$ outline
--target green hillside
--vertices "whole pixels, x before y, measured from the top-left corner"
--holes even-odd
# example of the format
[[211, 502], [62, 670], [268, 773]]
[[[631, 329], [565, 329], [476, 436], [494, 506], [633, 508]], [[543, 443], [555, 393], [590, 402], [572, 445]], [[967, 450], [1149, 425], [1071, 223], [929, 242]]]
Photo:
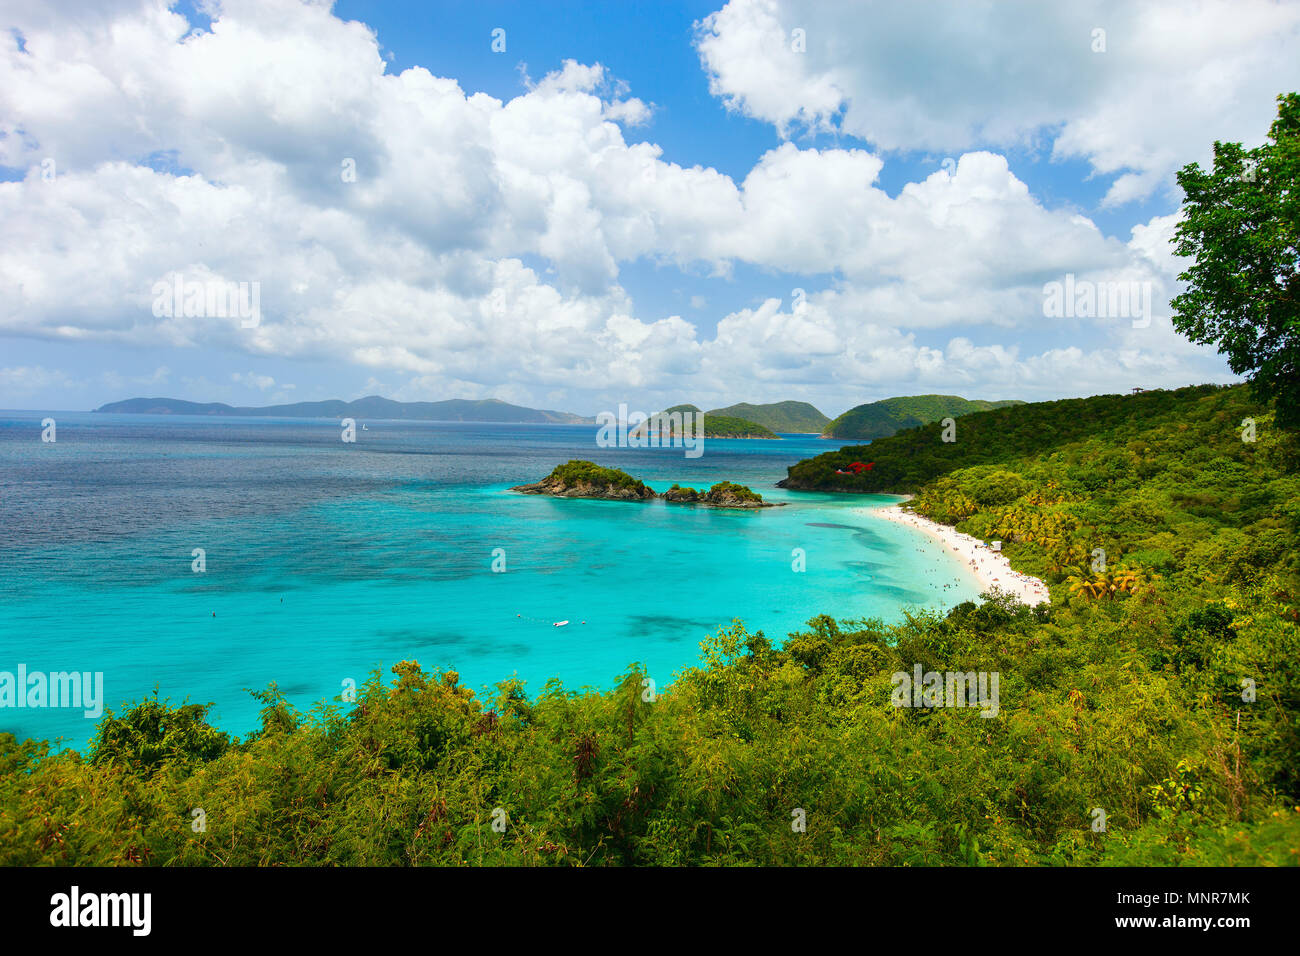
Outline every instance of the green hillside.
[[[1294, 603], [1294, 589], [1300, 578], [1300, 481], [1296, 436], [1274, 428], [1272, 411], [1252, 400], [1245, 385], [1224, 389], [1212, 387], [1168, 391], [1160, 404], [1124, 418], [1095, 416], [1095, 432], [1033, 452], [1013, 452], [995, 440], [987, 463], [949, 471], [925, 483], [912, 504], [918, 512], [982, 538], [999, 538], [1022, 567], [1053, 584], [1069, 584], [1072, 591], [1094, 589], [1088, 596], [1107, 596], [1099, 587], [1131, 589], [1135, 583], [1159, 580], [1163, 588], [1209, 597], [1223, 596], [1226, 585], [1253, 585], [1273, 576], [1286, 603]], [[1105, 574], [1092, 567], [1090, 556], [1097, 547], [1106, 551]], [[1245, 419], [1255, 421], [1255, 441], [1242, 441]], [[1139, 580], [1126, 582], [1107, 578], [1128, 570]]]
[[811, 404], [795, 401], [786, 401], [759, 405], [741, 403], [709, 411], [707, 415], [741, 419], [762, 425], [774, 432], [787, 433], [821, 434], [831, 420]]
[[719, 438], [724, 437], [759, 438], [775, 439], [780, 437], [770, 429], [760, 424], [740, 418], [705, 413], [704, 424], [705, 437]]
[[1011, 406], [1024, 403], [1014, 400], [997, 401], [969, 400], [957, 396], [937, 395], [921, 395], [892, 398], [858, 406], [844, 413], [824, 428], [823, 437], [845, 439], [871, 440], [892, 435], [901, 430], [941, 420], [947, 417], [955, 418], [976, 412]]
[[[916, 493], [915, 510], [984, 538], [1035, 546], [1022, 552], [1032, 572], [1059, 583], [1067, 567], [1097, 546], [1141, 560], [1146, 572], [1185, 579], [1189, 586], [1269, 569], [1284, 575], [1300, 575], [1300, 486], [1295, 435], [1272, 428], [1273, 411], [1251, 399], [1247, 386], [1208, 386], [1031, 404], [973, 415], [958, 422], [956, 442], [942, 443], [939, 425], [923, 426], [863, 446], [849, 447], [792, 465], [784, 487], [823, 491]], [[857, 460], [874, 462], [871, 472], [840, 476], [835, 470]], [[1243, 441], [1243, 421], [1254, 422], [1256, 441]]]
[[[703, 432], [705, 438], [753, 438], [776, 439], [780, 438], [771, 429], [750, 420], [706, 412], [704, 417]], [[658, 416], [673, 413], [693, 413], [701, 410], [693, 404], [679, 404], [652, 415], [646, 427], [656, 422]], [[673, 430], [669, 422], [669, 427], [665, 429], [665, 434], [671, 435]]]
[[[802, 461], [790, 468], [782, 486], [795, 489], [885, 493], [913, 492], [926, 482], [955, 469], [1048, 452], [1065, 443], [1104, 434], [1116, 428], [1163, 420], [1174, 420], [1200, 398], [1224, 391], [1218, 386], [1207, 385], [1170, 391], [1158, 390], [1132, 395], [1111, 395], [1009, 406], [956, 419], [954, 442], [943, 442], [943, 428], [938, 422], [908, 429], [862, 446], [849, 446]], [[834, 473], [855, 461], [874, 462], [872, 470], [844, 476]], [[1238, 387], [1231, 395], [1243, 394]]]

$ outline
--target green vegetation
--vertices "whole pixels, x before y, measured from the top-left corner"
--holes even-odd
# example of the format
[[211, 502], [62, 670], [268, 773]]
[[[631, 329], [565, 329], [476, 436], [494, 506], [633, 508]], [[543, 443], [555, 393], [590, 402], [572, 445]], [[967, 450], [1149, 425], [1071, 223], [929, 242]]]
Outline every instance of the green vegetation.
[[[703, 427], [703, 437], [708, 438], [762, 438], [773, 439], [780, 438], [770, 429], [757, 423], [739, 418], [716, 415], [710, 412], [704, 414]], [[665, 438], [676, 434], [675, 422], [669, 420], [661, 422], [661, 416], [677, 413], [695, 413], [701, 410], [696, 406], [691, 404], [675, 405], [651, 415], [646, 424], [640, 427], [660, 429]]]
[[708, 417], [736, 418], [764, 426], [774, 432], [820, 434], [831, 420], [811, 404], [795, 401], [756, 405], [741, 403], [705, 412]]
[[[958, 437], [999, 460], [946, 468], [917, 491], [916, 510], [976, 535], [1001, 537], [1014, 566], [1048, 579], [1054, 603], [1030, 610], [996, 594], [943, 615], [918, 612], [897, 625], [819, 617], [780, 647], [738, 623], [703, 641], [701, 660], [651, 702], [635, 666], [609, 692], [572, 692], [553, 681], [533, 696], [506, 680], [490, 701], [478, 699], [453, 672], [426, 674], [412, 661], [395, 666], [392, 684], [375, 674], [354, 703], [295, 712], [273, 687], [264, 692], [261, 730], [237, 741], [207, 725], [205, 707], [147, 700], [123, 714], [106, 713], [86, 757], [0, 734], [0, 864], [491, 864], [1243, 865], [1300, 863], [1300, 631], [1297, 607], [1300, 494], [1295, 436], [1274, 429], [1270, 413], [1239, 387], [1194, 389], [1094, 402], [1089, 433], [1017, 452], [1026, 432], [964, 428]], [[891, 675], [919, 664], [926, 670], [999, 673], [1001, 711], [991, 720], [974, 708], [894, 708]], [[1064, 434], [1080, 407], [1051, 402], [972, 417], [1019, 415]], [[1258, 441], [1242, 442], [1241, 418], [1256, 417]], [[509, 815], [505, 833], [491, 828], [497, 807]], [[207, 832], [193, 832], [193, 809], [203, 808]], [[790, 826], [796, 808], [807, 814], [807, 833]], [[1094, 808], [1106, 813], [1106, 832], [1093, 832]], [[909, 448], [902, 435], [871, 446]], [[556, 472], [588, 475], [573, 462]]]
[[935, 395], [922, 395], [892, 398], [858, 406], [844, 413], [824, 428], [823, 437], [833, 438], [870, 440], [890, 436], [902, 430], [952, 417], [954, 418], [976, 412], [1024, 404], [1014, 400], [1000, 401], [968, 400], [957, 396]]
[[[1084, 597], [1114, 597], [1150, 586], [1210, 603], [1226, 595], [1225, 587], [1256, 588], [1271, 580], [1278, 594], [1291, 594], [1300, 583], [1300, 481], [1296, 434], [1275, 429], [1271, 412], [1251, 400], [1245, 387], [1184, 389], [1160, 394], [1157, 408], [1139, 395], [1117, 401], [1149, 412], [1117, 421], [1090, 437], [1062, 444], [1037, 455], [1005, 457], [997, 461], [951, 471], [927, 483], [910, 505], [920, 513], [982, 538], [997, 538], [1019, 568]], [[1255, 441], [1243, 441], [1242, 420], [1255, 419]]]
[[675, 483], [662, 497], [673, 502], [703, 502], [726, 506], [734, 506], [745, 503], [761, 504], [763, 500], [762, 496], [746, 486], [727, 481], [716, 482], [706, 493], [690, 487], [684, 488]]
[[762, 496], [746, 486], [727, 481], [717, 482], [706, 493], [676, 484], [662, 494], [658, 494], [641, 481], [622, 471], [603, 467], [586, 460], [573, 460], [558, 466], [540, 482], [518, 486], [510, 489], [525, 494], [542, 494], [551, 496], [644, 501], [660, 498], [670, 503], [698, 503], [728, 508], [775, 507], [780, 505], [764, 503]]
[[704, 419], [704, 437], [709, 438], [724, 438], [728, 437], [745, 438], [779, 438], [772, 430], [762, 425], [739, 418], [719, 416], [706, 413]]
[[[1300, 814], [1295, 808], [1297, 653], [1295, 626], [1254, 601], [1265, 589], [1240, 592], [1248, 607], [1213, 619], [1150, 594], [1038, 613], [1000, 600], [957, 608], [946, 619], [922, 614], [896, 627], [819, 618], [781, 650], [737, 624], [704, 642], [702, 661], [651, 703], [643, 699], [643, 674], [634, 668], [608, 693], [573, 693], [552, 682], [531, 701], [517, 683], [503, 682], [490, 705], [476, 698], [454, 673], [425, 674], [413, 662], [397, 665], [391, 686], [373, 677], [354, 704], [298, 714], [270, 689], [259, 732], [229, 742], [202, 723], [202, 707], [184, 713], [158, 701], [144, 704], [167, 721], [170, 746], [149, 746], [158, 735], [140, 731], [137, 711], [109, 715], [88, 759], [0, 734], [0, 864], [267, 865], [541, 865], [846, 864], [850, 865], [1295, 864], [1300, 843]], [[897, 709], [890, 705], [891, 673], [917, 662], [928, 668], [1000, 672], [1001, 714], [990, 721], [972, 709]], [[1238, 699], [1242, 672], [1261, 675], [1259, 697], [1248, 706]], [[1091, 832], [1093, 807], [1107, 812], [1106, 833]], [[807, 813], [807, 833], [790, 828], [796, 807]], [[192, 831], [193, 808], [203, 808], [207, 832]], [[1180, 635], [1181, 652], [1169, 653], [1159, 635]], [[509, 816], [504, 834], [491, 829], [497, 807]]]
[[[781, 486], [804, 490], [825, 490], [876, 493], [910, 493], [935, 478], [960, 468], [1006, 461], [1030, 455], [1046, 454], [1072, 442], [1119, 432], [1128, 433], [1152, 424], [1177, 429], [1198, 400], [1220, 394], [1218, 401], [1241, 411], [1234, 427], [1248, 414], [1260, 417], [1268, 412], [1264, 407], [1246, 402], [1243, 390], [1208, 385], [1168, 391], [1158, 390], [1128, 396], [1112, 395], [1010, 406], [997, 410], [971, 414], [956, 420], [954, 441], [945, 443], [942, 424], [934, 423], [904, 431], [866, 446], [845, 447], [792, 465]], [[834, 473], [855, 461], [874, 462], [872, 470], [846, 476]]]
[[626, 489], [640, 493], [654, 494], [643, 482], [621, 470], [604, 467], [585, 460], [571, 460], [566, 463], [555, 467], [542, 483], [558, 482], [570, 487], [582, 484], [588, 484], [604, 488]]
[[1275, 400], [1278, 425], [1300, 428], [1300, 188], [1300, 93], [1280, 95], [1278, 115], [1263, 146], [1247, 151], [1239, 143], [1215, 143], [1213, 172], [1204, 172], [1193, 162], [1180, 171], [1177, 178], [1186, 196], [1175, 235], [1177, 254], [1195, 260], [1179, 277], [1190, 287], [1172, 300], [1174, 327], [1195, 342], [1217, 345], [1236, 374], [1248, 374], [1257, 400]]
[[703, 499], [715, 503], [720, 503], [732, 500], [736, 501], [760, 503], [764, 500], [762, 496], [746, 486], [728, 481], [721, 481], [713, 485]]

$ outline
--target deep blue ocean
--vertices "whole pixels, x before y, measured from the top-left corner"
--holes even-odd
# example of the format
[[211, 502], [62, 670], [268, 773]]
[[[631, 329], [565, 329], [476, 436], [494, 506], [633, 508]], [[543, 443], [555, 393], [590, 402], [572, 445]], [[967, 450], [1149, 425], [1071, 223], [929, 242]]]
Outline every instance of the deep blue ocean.
[[[213, 723], [238, 735], [255, 728], [260, 704], [245, 691], [276, 683], [294, 705], [306, 710], [402, 660], [460, 672], [462, 681], [484, 693], [514, 675], [534, 694], [552, 677], [569, 687], [608, 687], [636, 661], [662, 686], [699, 658], [699, 641], [737, 618], [779, 643], [815, 615], [898, 619], [909, 606], [947, 607], [976, 596], [979, 587], [943, 549], [910, 529], [871, 518], [865, 511], [897, 498], [789, 493], [774, 487], [791, 463], [839, 445], [807, 435], [774, 440], [706, 440], [701, 458], [685, 458], [682, 449], [599, 449], [594, 426], [366, 421], [354, 444], [343, 443], [337, 421], [0, 411], [0, 672], [103, 672], [107, 706], [115, 710], [156, 690], [173, 701], [213, 702]], [[700, 488], [722, 479], [740, 482], [787, 507], [744, 512], [637, 503], [552, 499], [509, 492], [574, 457], [624, 469], [661, 491], [675, 482]], [[75, 708], [0, 708], [0, 730], [84, 748], [95, 723]], [[41, 442], [41, 418], [56, 418], [56, 442]], [[494, 549], [504, 549], [505, 573], [493, 572]], [[193, 551], [205, 551], [206, 571], [193, 571]], [[795, 549], [804, 550], [806, 571], [794, 571]]]

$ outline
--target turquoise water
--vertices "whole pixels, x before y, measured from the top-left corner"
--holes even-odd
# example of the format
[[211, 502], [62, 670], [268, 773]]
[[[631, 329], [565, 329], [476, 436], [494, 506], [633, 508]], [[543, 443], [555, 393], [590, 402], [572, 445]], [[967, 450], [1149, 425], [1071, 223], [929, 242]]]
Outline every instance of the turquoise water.
[[[773, 486], [790, 463], [837, 446], [806, 435], [776, 441], [710, 440], [694, 461], [671, 449], [599, 449], [593, 427], [370, 422], [355, 445], [343, 445], [333, 422], [57, 414], [58, 442], [40, 442], [40, 413], [0, 413], [0, 671], [103, 671], [108, 707], [152, 693], [214, 703], [213, 722], [237, 734], [256, 727], [259, 704], [244, 692], [274, 682], [303, 709], [403, 659], [455, 670], [477, 690], [516, 675], [535, 693], [553, 676], [569, 687], [608, 686], [635, 661], [662, 685], [698, 659], [700, 640], [737, 617], [779, 643], [815, 614], [896, 619], [909, 606], [945, 607], [976, 596], [978, 586], [941, 547], [908, 528], [870, 518], [861, 509], [897, 500], [887, 496], [844, 497], [788, 493]], [[721, 479], [740, 481], [787, 507], [741, 512], [639, 503], [549, 499], [507, 491], [575, 456], [626, 469], [662, 491], [674, 482], [700, 487]], [[0, 709], [0, 730], [82, 746], [94, 729], [79, 709]], [[206, 572], [191, 570], [195, 547], [206, 550]], [[804, 549], [806, 572], [792, 570], [794, 549]], [[504, 549], [505, 573], [493, 572], [494, 549]]]

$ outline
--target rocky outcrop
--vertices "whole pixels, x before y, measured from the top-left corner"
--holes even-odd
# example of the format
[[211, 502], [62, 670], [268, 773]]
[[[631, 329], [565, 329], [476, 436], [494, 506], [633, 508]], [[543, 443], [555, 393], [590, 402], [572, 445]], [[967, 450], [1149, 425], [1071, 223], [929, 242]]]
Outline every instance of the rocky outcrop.
[[714, 507], [737, 508], [752, 508], [773, 507], [773, 503], [764, 502], [761, 496], [754, 492], [746, 486], [724, 481], [715, 484], [703, 498], [703, 503]]
[[543, 481], [512, 487], [512, 491], [527, 494], [540, 494], [556, 497], [635, 501], [648, 501], [658, 498], [673, 504], [690, 504], [706, 507], [748, 509], [779, 507], [784, 503], [764, 502], [761, 496], [745, 486], [725, 481], [717, 483], [705, 492], [676, 485], [662, 494], [657, 494], [641, 481], [619, 470], [605, 468], [586, 461], [575, 460], [557, 467]]
[[693, 488], [688, 487], [684, 488], [674, 484], [671, 488], [660, 496], [666, 501], [673, 503], [696, 503], [700, 501], [703, 495], [700, 492]]
[[681, 503], [723, 508], [760, 508], [781, 506], [781, 503], [772, 503], [763, 501], [762, 497], [746, 486], [724, 481], [714, 485], [705, 493], [692, 488], [685, 488], [675, 485], [659, 496], [670, 503]]
[[510, 490], [526, 494], [543, 494], [558, 497], [606, 499], [611, 500], [652, 500], [658, 496], [647, 486], [619, 486], [608, 483], [588, 481], [579, 481], [569, 484], [563, 479], [551, 476], [537, 483], [515, 486]]

